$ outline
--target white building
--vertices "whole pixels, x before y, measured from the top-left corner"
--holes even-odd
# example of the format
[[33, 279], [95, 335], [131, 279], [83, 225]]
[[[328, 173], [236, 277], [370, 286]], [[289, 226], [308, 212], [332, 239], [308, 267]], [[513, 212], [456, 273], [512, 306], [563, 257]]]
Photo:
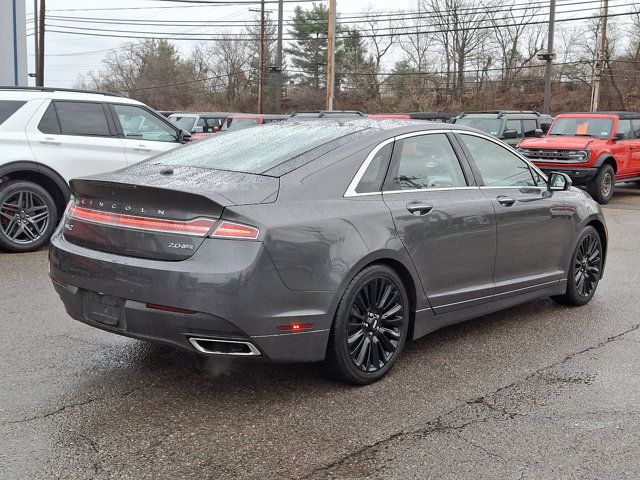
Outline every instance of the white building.
[[26, 33], [26, 23], [25, 0], [0, 0], [0, 85], [5, 86], [28, 86], [27, 60]]

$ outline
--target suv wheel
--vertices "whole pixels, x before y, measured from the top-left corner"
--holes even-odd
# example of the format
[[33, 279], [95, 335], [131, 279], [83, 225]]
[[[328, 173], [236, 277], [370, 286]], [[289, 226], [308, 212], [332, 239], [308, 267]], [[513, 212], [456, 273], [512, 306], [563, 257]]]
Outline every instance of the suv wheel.
[[377, 381], [391, 369], [402, 351], [409, 326], [409, 304], [406, 290], [402, 281], [395, 271], [383, 265], [373, 265], [360, 272], [348, 286], [339, 304], [329, 341], [326, 364], [328, 368], [338, 380], [355, 385], [364, 385]]
[[19, 180], [13, 180], [0, 185], [0, 248], [13, 252], [27, 252], [39, 249], [48, 242], [56, 226], [57, 208], [52, 196], [41, 186], [32, 182]]
[[613, 167], [608, 164], [604, 164], [599, 170], [594, 180], [593, 180], [588, 184], [587, 189], [590, 195], [601, 204], [607, 204], [613, 195], [615, 183], [615, 173]]
[[583, 231], [580, 236], [569, 267], [567, 278], [567, 286], [565, 294], [552, 297], [553, 300], [561, 304], [577, 306], [583, 305], [589, 302], [595, 293], [599, 282], [602, 270], [603, 252], [601, 239], [595, 228], [588, 226]]

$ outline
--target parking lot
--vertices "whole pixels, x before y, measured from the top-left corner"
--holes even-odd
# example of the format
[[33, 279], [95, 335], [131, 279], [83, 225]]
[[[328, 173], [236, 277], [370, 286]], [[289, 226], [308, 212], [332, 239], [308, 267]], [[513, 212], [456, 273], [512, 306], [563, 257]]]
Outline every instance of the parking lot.
[[391, 374], [375, 384], [357, 389], [332, 382], [318, 365], [273, 365], [263, 362], [202, 359], [188, 353], [112, 335], [78, 323], [67, 316], [47, 277], [47, 250], [29, 254], [0, 254], [2, 294], [0, 298], [0, 478], [441, 478], [640, 478], [637, 460], [640, 449], [640, 374], [640, 316], [638, 286], [640, 207], [640, 188], [622, 187], [605, 210], [610, 236], [609, 256], [605, 276], [593, 301], [582, 308], [557, 307], [550, 299], [540, 300], [442, 330], [410, 344]]

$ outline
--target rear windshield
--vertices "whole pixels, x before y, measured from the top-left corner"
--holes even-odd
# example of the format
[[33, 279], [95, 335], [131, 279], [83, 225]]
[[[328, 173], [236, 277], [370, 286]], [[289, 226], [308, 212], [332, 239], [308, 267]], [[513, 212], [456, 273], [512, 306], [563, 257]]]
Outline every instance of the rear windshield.
[[23, 101], [0, 101], [0, 125], [6, 121], [10, 117], [27, 102]]
[[494, 117], [477, 117], [465, 116], [456, 120], [456, 124], [459, 125], [467, 126], [481, 130], [494, 136], [498, 136], [500, 133], [500, 129], [502, 124], [502, 120]]
[[613, 129], [613, 120], [609, 118], [581, 117], [567, 117], [563, 118], [556, 118], [549, 132], [549, 135], [564, 136], [590, 136], [602, 138], [611, 138]]
[[280, 122], [269, 125], [226, 132], [209, 139], [196, 142], [168, 152], [152, 159], [150, 163], [175, 166], [184, 166], [252, 173], [262, 173], [295, 157], [331, 141], [358, 132], [366, 127], [341, 127], [337, 125], [297, 124]]

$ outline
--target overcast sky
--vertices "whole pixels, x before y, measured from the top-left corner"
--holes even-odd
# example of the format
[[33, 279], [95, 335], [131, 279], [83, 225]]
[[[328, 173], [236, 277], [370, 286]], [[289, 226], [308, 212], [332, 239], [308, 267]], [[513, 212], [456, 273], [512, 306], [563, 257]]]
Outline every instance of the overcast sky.
[[[159, 0], [47, 0], [47, 14], [53, 17], [46, 22], [53, 25], [64, 23], [53, 16], [78, 17], [91, 17], [101, 19], [132, 19], [162, 21], [252, 20], [257, 14], [249, 11], [250, 7], [256, 9], [258, 5], [241, 5], [231, 6], [217, 5], [203, 6]], [[100, 69], [102, 59], [109, 49], [116, 49], [130, 39], [84, 36], [51, 32], [46, 35], [46, 58], [45, 81], [48, 86], [72, 87], [80, 74]], [[416, 10], [416, 0], [377, 1], [373, 0], [337, 0], [339, 15], [357, 14], [370, 7], [378, 11]], [[558, 18], [580, 15], [575, 10], [583, 8], [586, 15], [597, 14], [600, 2], [592, 0], [558, 0]], [[184, 26], [158, 26], [158, 31], [182, 33], [210, 33], [214, 35], [221, 32], [220, 27], [192, 27]], [[82, 27], [130, 30], [135, 33], [135, 26], [114, 26], [107, 23], [97, 24], [69, 23], [63, 24], [76, 26], [80, 32]], [[627, 0], [610, 0], [610, 13], [628, 11], [631, 3]], [[27, 32], [33, 32], [33, 0], [25, 0], [27, 5]], [[192, 41], [174, 41], [184, 55], [188, 54], [196, 42]], [[34, 72], [33, 36], [28, 37], [29, 71]], [[288, 2], [284, 5], [286, 18], [291, 17], [296, 4]], [[273, 15], [277, 17], [277, 4], [269, 3], [266, 8], [275, 10]], [[560, 30], [580, 22], [557, 24]], [[139, 30], [154, 31], [153, 26], [139, 26]], [[572, 6], [561, 6], [563, 2], [572, 2]], [[622, 25], [626, 19], [615, 19]], [[310, 3], [299, 3], [304, 7], [309, 7]], [[390, 69], [394, 61], [390, 61], [386, 69]], [[562, 14], [565, 9], [573, 12]]]
[[[153, 0], [104, 0], [47, 0], [47, 13], [52, 15], [86, 17], [175, 21], [182, 20], [252, 20], [257, 14], [248, 10], [258, 8], [260, 5], [221, 6], [197, 6]], [[80, 73], [98, 70], [106, 50], [116, 48], [124, 42], [135, 40], [62, 34], [53, 32], [46, 35], [46, 55], [45, 80], [47, 85], [63, 87], [72, 87]], [[371, 0], [337, 0], [339, 14], [358, 13], [374, 4], [376, 10], [386, 9], [382, 2]], [[218, 33], [222, 30], [216, 27], [173, 27], [163, 26], [157, 28], [165, 32]], [[34, 39], [32, 35], [28, 39], [29, 71], [34, 72]], [[394, 10], [407, 9], [415, 4], [415, 0], [396, 0], [392, 3]], [[28, 33], [32, 32], [33, 0], [26, 0]], [[183, 54], [188, 54], [196, 42], [190, 41], [174, 41]], [[126, 30], [135, 27], [87, 24], [91, 28], [110, 28]], [[286, 2], [284, 8], [286, 19], [292, 15], [296, 4]], [[277, 4], [268, 3], [266, 8], [274, 10], [273, 15], [277, 18]], [[101, 8], [108, 9], [125, 8], [136, 7], [130, 10], [92, 10]], [[153, 30], [152, 26], [140, 26], [140, 30]], [[65, 23], [65, 25], [74, 25], [81, 27], [82, 23]], [[52, 19], [46, 23], [63, 23]], [[304, 7], [311, 4], [299, 3]]]

